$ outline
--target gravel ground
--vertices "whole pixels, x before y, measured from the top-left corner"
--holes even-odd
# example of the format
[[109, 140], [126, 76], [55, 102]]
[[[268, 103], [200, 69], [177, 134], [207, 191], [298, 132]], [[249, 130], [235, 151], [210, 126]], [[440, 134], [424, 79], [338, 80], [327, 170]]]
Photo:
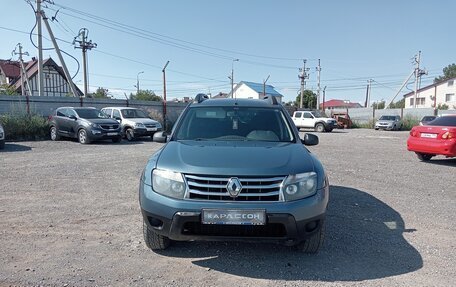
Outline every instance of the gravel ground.
[[456, 189], [456, 160], [441, 157], [428, 163], [422, 163], [404, 147], [408, 132], [390, 132], [359, 129], [320, 134], [320, 145], [310, 148], [324, 164], [331, 182], [331, 195], [328, 213], [327, 239], [321, 252], [311, 256], [302, 254], [289, 247], [270, 244], [179, 242], [165, 252], [156, 253], [148, 250], [143, 241], [137, 190], [140, 173], [150, 155], [160, 148], [160, 144], [149, 141], [114, 144], [106, 142], [85, 146], [72, 141], [52, 142], [48, 141], [7, 143], [5, 150], [0, 153], [0, 286], [202, 286], [453, 286], [456, 275], [456, 229]]

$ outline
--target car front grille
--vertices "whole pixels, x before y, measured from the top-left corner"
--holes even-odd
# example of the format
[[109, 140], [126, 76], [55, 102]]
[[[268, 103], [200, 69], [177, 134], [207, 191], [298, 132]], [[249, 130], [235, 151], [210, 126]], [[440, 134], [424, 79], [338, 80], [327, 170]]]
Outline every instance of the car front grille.
[[278, 238], [285, 237], [287, 233], [285, 226], [283, 224], [275, 223], [269, 223], [265, 225], [208, 225], [202, 224], [198, 222], [187, 222], [184, 226], [181, 232], [185, 235], [219, 236], [222, 237], [261, 237]]
[[145, 124], [145, 127], [148, 128], [155, 128], [156, 126], [156, 124]]
[[281, 200], [280, 193], [281, 185], [285, 177], [284, 176], [272, 177], [255, 177], [239, 176], [238, 179], [242, 185], [242, 189], [237, 197], [231, 197], [227, 189], [228, 180], [232, 177], [224, 176], [219, 176], [205, 175], [207, 176], [186, 174], [185, 176], [188, 187], [188, 191], [186, 197], [187, 199], [217, 201], [233, 201], [246, 202], [259, 201], [276, 202]]
[[113, 124], [115, 125], [110, 125], [102, 124], [104, 125], [100, 125], [102, 129], [107, 130], [114, 130], [119, 128], [119, 125]]

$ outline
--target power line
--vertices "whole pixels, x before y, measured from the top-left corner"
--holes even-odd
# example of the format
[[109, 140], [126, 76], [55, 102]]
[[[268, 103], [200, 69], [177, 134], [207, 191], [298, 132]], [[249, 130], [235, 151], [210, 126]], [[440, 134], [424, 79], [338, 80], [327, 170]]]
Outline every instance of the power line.
[[[77, 14], [94, 19], [107, 23], [114, 24], [130, 30], [136, 31], [140, 31], [148, 34], [153, 35], [158, 38], [159, 37], [199, 47], [217, 51], [229, 53], [237, 55], [242, 55], [251, 57], [255, 58], [277, 60], [282, 60], [293, 61], [302, 60], [299, 58], [277, 57], [267, 56], [252, 54], [236, 51], [229, 50], [210, 46], [192, 42], [168, 36], [136, 27], [119, 22], [109, 19], [98, 16], [79, 10], [69, 7], [58, 4], [54, 4], [54, 5], [62, 8]], [[311, 60], [316, 60], [315, 58]]]

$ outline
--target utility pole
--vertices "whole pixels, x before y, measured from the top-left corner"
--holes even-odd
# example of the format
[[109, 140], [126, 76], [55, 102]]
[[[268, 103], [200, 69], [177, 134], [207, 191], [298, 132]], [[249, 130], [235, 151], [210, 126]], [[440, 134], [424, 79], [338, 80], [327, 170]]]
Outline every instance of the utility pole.
[[323, 89], [323, 100], [322, 107], [324, 113], [325, 111], [325, 97], [326, 85]]
[[368, 82], [366, 93], [366, 101], [365, 106], [368, 107], [370, 106], [371, 96], [371, 87], [372, 79], [370, 79], [366, 82]]
[[15, 46], [19, 48], [19, 52], [16, 52], [16, 48], [13, 52], [14, 55], [19, 55], [19, 59], [21, 74], [20, 72], [21, 90], [21, 95], [26, 97], [26, 106], [27, 114], [30, 114], [30, 105], [29, 94], [31, 94], [31, 89], [29, 81], [27, 76], [26, 71], [23, 60], [23, 55], [29, 56], [28, 52], [22, 52], [22, 47], [21, 43], [19, 43]]
[[[87, 62], [87, 50], [90, 50], [97, 47], [97, 43], [92, 43], [92, 41], [87, 41], [88, 33], [89, 33], [88, 29], [82, 27], [79, 31], [78, 35], [75, 37], [73, 41], [73, 45], [77, 44], [80, 46], [75, 46], [75, 49], [80, 49], [82, 50], [83, 62], [83, 67], [84, 89], [84, 96], [86, 96], [87, 98], [88, 92], [88, 83]], [[81, 40], [76, 40], [79, 38]]]
[[142, 71], [138, 73], [137, 76], [137, 82], [136, 86], [137, 90], [137, 95], [139, 94], [140, 88], [139, 75], [145, 72], [143, 71]]
[[239, 61], [239, 59], [233, 59], [232, 62], [232, 64], [231, 77], [229, 77], [231, 80], [231, 98], [235, 98], [233, 94], [234, 92], [234, 63], [235, 61]]
[[266, 97], [266, 83], [268, 80], [270, 76], [269, 74], [267, 78], [265, 78], [267, 79], [263, 81], [263, 98]]
[[36, 12], [37, 31], [38, 53], [38, 94], [39, 96], [43, 96], [44, 92], [44, 87], [43, 66], [43, 57], [42, 36], [42, 23], [41, 4], [42, 0], [36, 0], [37, 5]]
[[[76, 89], [66, 65], [60, 50], [53, 33], [48, 21], [48, 20], [45, 15], [44, 11], [40, 11], [41, 15], [41, 19], [42, 18], [47, 29], [50, 37], [53, 43], [55, 49], [58, 56], [64, 72], [66, 78], [69, 85], [70, 89], [75, 97], [78, 95]], [[80, 97], [80, 102], [81, 106], [83, 105], [82, 101], [82, 97]]]
[[421, 76], [420, 73], [420, 65], [421, 51], [419, 51], [417, 56], [415, 56], [414, 60], [416, 65], [415, 72], [415, 81], [414, 98], [414, 108], [416, 108], [417, 104], [417, 96], [418, 86], [418, 82]]
[[166, 83], [166, 79], [165, 72], [166, 68], [168, 65], [170, 61], [168, 60], [162, 70], [163, 76], [163, 120], [164, 126], [163, 130], [166, 131], [167, 126], [166, 119]]
[[304, 107], [303, 106], [303, 101], [305, 86], [305, 80], [310, 76], [306, 73], [309, 69], [308, 67], [307, 70], [305, 66], [307, 61], [305, 58], [303, 61], [303, 67], [304, 68], [300, 69], [301, 74], [297, 76], [301, 81], [301, 85], [300, 102], [300, 108]]
[[320, 83], [320, 76], [321, 70], [320, 59], [318, 59], [318, 66], [316, 67], [317, 75], [317, 104], [316, 109], [319, 110], [320, 108], [320, 92], [321, 88]]

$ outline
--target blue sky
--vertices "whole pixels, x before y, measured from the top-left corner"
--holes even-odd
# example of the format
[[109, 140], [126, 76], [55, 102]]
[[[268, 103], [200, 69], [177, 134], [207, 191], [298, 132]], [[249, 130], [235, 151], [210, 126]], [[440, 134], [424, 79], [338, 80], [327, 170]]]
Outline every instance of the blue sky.
[[[69, 44], [80, 28], [89, 28], [89, 38], [99, 47], [89, 52], [90, 89], [94, 91], [98, 87], [105, 87], [117, 98], [135, 91], [137, 73], [144, 71], [139, 77], [141, 89], [151, 89], [162, 96], [162, 67], [169, 60], [166, 76], [168, 98], [192, 97], [200, 92], [216, 94], [230, 91], [229, 75], [233, 64], [235, 82], [242, 80], [261, 83], [270, 74], [268, 82], [284, 95], [286, 101], [295, 99], [300, 86], [298, 74], [304, 58], [310, 73], [306, 88], [317, 90], [316, 59], [321, 59], [321, 87], [326, 86], [326, 99], [344, 99], [363, 103], [368, 78], [373, 78], [372, 100], [390, 99], [413, 69], [412, 58], [420, 49], [422, 53], [421, 65], [430, 73], [422, 78], [422, 86], [429, 84], [448, 65], [456, 62], [456, 38], [453, 30], [456, 1], [396, 1], [392, 0], [374, 1], [306, 1], [238, 0], [224, 1], [202, 0], [184, 1], [172, 0], [162, 1], [54, 0], [55, 5], [48, 4], [45, 10], [48, 16], [54, 16], [55, 10], [60, 9], [56, 20], [51, 25], [62, 49], [82, 61], [81, 51]], [[7, 29], [29, 32], [35, 23], [34, 15], [30, 6], [24, 0], [2, 0], [2, 6], [8, 9], [0, 19], [0, 58], [9, 59], [16, 44], [20, 42], [32, 57], [38, 55], [27, 34]], [[77, 71], [77, 64], [70, 58], [65, 58], [72, 75]], [[128, 26], [128, 31], [122, 32], [106, 19]], [[45, 51], [43, 56], [58, 59], [53, 51]], [[82, 85], [82, 70], [74, 79], [78, 85]], [[44, 45], [49, 48], [51, 43], [44, 39]], [[132, 28], [140, 28], [134, 36]], [[408, 88], [413, 89], [414, 83], [409, 83]]]

